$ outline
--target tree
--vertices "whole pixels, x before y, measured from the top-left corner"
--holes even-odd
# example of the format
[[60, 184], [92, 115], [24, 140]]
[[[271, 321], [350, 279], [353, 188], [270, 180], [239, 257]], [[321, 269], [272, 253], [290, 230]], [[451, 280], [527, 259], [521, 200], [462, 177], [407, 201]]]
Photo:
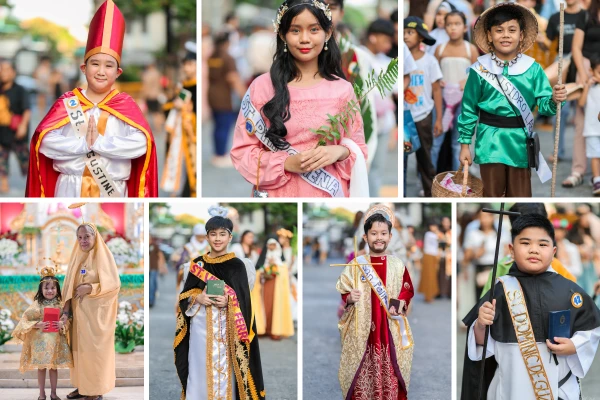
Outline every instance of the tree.
[[55, 57], [60, 57], [61, 54], [66, 54], [73, 53], [77, 47], [77, 41], [69, 32], [67, 28], [63, 27], [42, 18], [38, 17], [21, 22], [21, 26], [34, 40], [43, 41], [48, 41], [50, 48], [49, 53]]
[[230, 206], [236, 209], [240, 215], [249, 214], [258, 209], [262, 209], [264, 213], [265, 234], [267, 235], [274, 234], [280, 228], [285, 228], [292, 231], [297, 225], [297, 220], [298, 212], [296, 203], [229, 203], [224, 205]]

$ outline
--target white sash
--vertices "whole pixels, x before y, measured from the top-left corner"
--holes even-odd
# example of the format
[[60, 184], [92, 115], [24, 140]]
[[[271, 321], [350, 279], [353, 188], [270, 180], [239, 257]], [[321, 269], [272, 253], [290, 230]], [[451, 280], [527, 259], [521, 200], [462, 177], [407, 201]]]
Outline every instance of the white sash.
[[[522, 117], [528, 131], [531, 134], [533, 130], [535, 119], [525, 99], [516, 86], [510, 80], [505, 78], [501, 73], [497, 75], [489, 71], [478, 61], [470, 67], [489, 84], [511, 102], [519, 111]], [[543, 184], [552, 178], [552, 173], [546, 162], [546, 161], [540, 149], [539, 156], [539, 167], [536, 173]], [[502, 86], [499, 85], [498, 80]]]
[[171, 140], [169, 151], [166, 158], [165, 167], [162, 178], [161, 187], [165, 192], [172, 193], [178, 190], [180, 186], [181, 171], [182, 159], [183, 159], [182, 148], [182, 122], [181, 113], [173, 108], [169, 113], [166, 122], [167, 133], [172, 129]]
[[[249, 135], [254, 135], [268, 148], [273, 152], [286, 151], [290, 156], [300, 153], [291, 146], [286, 150], [279, 150], [274, 145], [265, 135], [267, 131], [267, 127], [260, 113], [251, 102], [250, 95], [250, 89], [248, 89], [242, 101], [241, 110], [246, 120], [246, 130]], [[305, 181], [314, 187], [326, 192], [332, 197], [344, 197], [342, 186], [338, 179], [322, 168], [315, 171], [299, 174]]]
[[[92, 150], [85, 155], [85, 163], [92, 177], [102, 193], [106, 197], [123, 197], [111, 177], [106, 170], [98, 154]], [[85, 139], [87, 132], [88, 121], [83, 111], [79, 99], [75, 96], [63, 99], [71, 125], [78, 136]]]
[[369, 263], [364, 256], [360, 256], [355, 259], [360, 264], [359, 267], [363, 276], [361, 279], [365, 278], [380, 301], [385, 310], [388, 317], [394, 320], [399, 324], [402, 343], [402, 349], [412, 345], [412, 341], [408, 334], [408, 322], [405, 316], [392, 316], [389, 312], [389, 297], [385, 287], [375, 270]]
[[524, 295], [520, 284], [517, 277], [507, 275], [497, 279], [503, 284], [507, 303], [510, 312], [513, 325], [517, 339], [517, 343], [528, 373], [536, 399], [544, 399], [553, 400], [552, 388], [545, 370], [535, 338], [527, 308]]

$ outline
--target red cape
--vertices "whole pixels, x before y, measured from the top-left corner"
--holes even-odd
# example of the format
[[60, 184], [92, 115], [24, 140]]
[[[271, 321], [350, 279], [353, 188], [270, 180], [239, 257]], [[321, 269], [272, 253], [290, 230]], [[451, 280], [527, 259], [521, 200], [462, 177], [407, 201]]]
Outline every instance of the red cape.
[[[156, 149], [153, 136], [150, 128], [141, 111], [131, 96], [113, 89], [97, 107], [106, 111], [117, 118], [143, 132], [147, 139], [147, 150], [146, 154], [136, 159], [131, 159], [131, 174], [128, 183], [128, 197], [158, 197], [158, 179]], [[36, 130], [31, 141], [29, 169], [25, 197], [54, 197], [56, 185], [59, 174], [53, 167], [53, 161], [38, 151], [46, 133], [70, 123], [63, 101], [64, 98], [75, 96], [79, 98], [84, 113], [94, 106], [81, 92], [81, 88], [72, 90], [74, 91], [63, 94], [53, 105]]]

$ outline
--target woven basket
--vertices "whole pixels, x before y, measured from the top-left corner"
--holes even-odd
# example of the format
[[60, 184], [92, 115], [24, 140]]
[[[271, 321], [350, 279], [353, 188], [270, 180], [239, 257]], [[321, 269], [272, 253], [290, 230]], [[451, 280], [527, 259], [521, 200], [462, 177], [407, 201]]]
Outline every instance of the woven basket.
[[[441, 198], [459, 198], [463, 197], [474, 198], [478, 198], [483, 197], [483, 184], [481, 179], [469, 175], [468, 161], [466, 162], [454, 173], [454, 177], [452, 179], [455, 184], [461, 184], [463, 189], [461, 194], [447, 189], [442, 186], [441, 182], [448, 172], [441, 173], [435, 176], [432, 186], [432, 197]], [[471, 194], [466, 194], [467, 186], [471, 188], [472, 192]]]

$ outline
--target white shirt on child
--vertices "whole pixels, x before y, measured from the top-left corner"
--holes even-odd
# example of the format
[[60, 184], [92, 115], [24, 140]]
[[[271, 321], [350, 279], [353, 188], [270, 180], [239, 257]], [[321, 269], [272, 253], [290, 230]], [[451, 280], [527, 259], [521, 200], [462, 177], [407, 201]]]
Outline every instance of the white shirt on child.
[[438, 236], [433, 232], [429, 231], [424, 234], [424, 240], [423, 253], [428, 255], [437, 256], [440, 254]]
[[417, 65], [410, 52], [407, 45], [404, 42], [404, 58], [403, 69], [404, 75], [409, 74], [417, 69]]
[[[573, 400], [578, 400], [580, 392], [577, 378], [584, 378], [592, 365], [600, 337], [600, 327], [589, 331], [575, 332], [571, 338], [576, 348], [576, 353], [569, 356], [557, 356], [558, 364], [557, 366], [545, 342], [538, 342], [537, 346], [552, 389], [554, 399]], [[498, 366], [488, 390], [487, 395], [488, 400], [510, 399], [529, 400], [535, 400], [536, 398], [529, 378], [529, 374], [517, 343], [498, 343], [489, 335], [486, 358], [495, 356]], [[475, 322], [469, 329], [468, 338], [468, 356], [472, 361], [482, 360], [483, 346], [477, 345], [474, 333]], [[567, 376], [570, 370], [572, 374], [569, 379], [559, 389], [558, 384], [560, 380]]]
[[[40, 147], [40, 152], [53, 161], [54, 170], [60, 173], [55, 190], [55, 197], [81, 197], [81, 188], [83, 175], [86, 167], [86, 155], [92, 149], [98, 154], [106, 170], [123, 196], [127, 197], [127, 182], [130, 178], [131, 166], [131, 160], [140, 157], [147, 152], [147, 140], [145, 135], [138, 129], [126, 123], [112, 115], [109, 115], [104, 135], [99, 135], [97, 141], [89, 148], [84, 137], [79, 137], [70, 123], [47, 133]], [[88, 118], [93, 115], [96, 121], [100, 119], [101, 110], [96, 105], [85, 113]], [[86, 92], [84, 89], [81, 93], [85, 96]]]
[[416, 104], [405, 104], [405, 107], [410, 110], [414, 121], [417, 122], [424, 120], [436, 106], [432, 97], [432, 84], [442, 79], [443, 77], [439, 64], [436, 58], [429, 54], [425, 53], [421, 58], [415, 61], [417, 65], [417, 69], [410, 74], [411, 78], [410, 89], [417, 98]]
[[588, 93], [585, 106], [584, 128], [583, 133], [584, 137], [596, 136], [600, 136], [600, 122], [598, 118], [600, 110], [600, 84], [595, 84], [594, 86], [590, 87]]

